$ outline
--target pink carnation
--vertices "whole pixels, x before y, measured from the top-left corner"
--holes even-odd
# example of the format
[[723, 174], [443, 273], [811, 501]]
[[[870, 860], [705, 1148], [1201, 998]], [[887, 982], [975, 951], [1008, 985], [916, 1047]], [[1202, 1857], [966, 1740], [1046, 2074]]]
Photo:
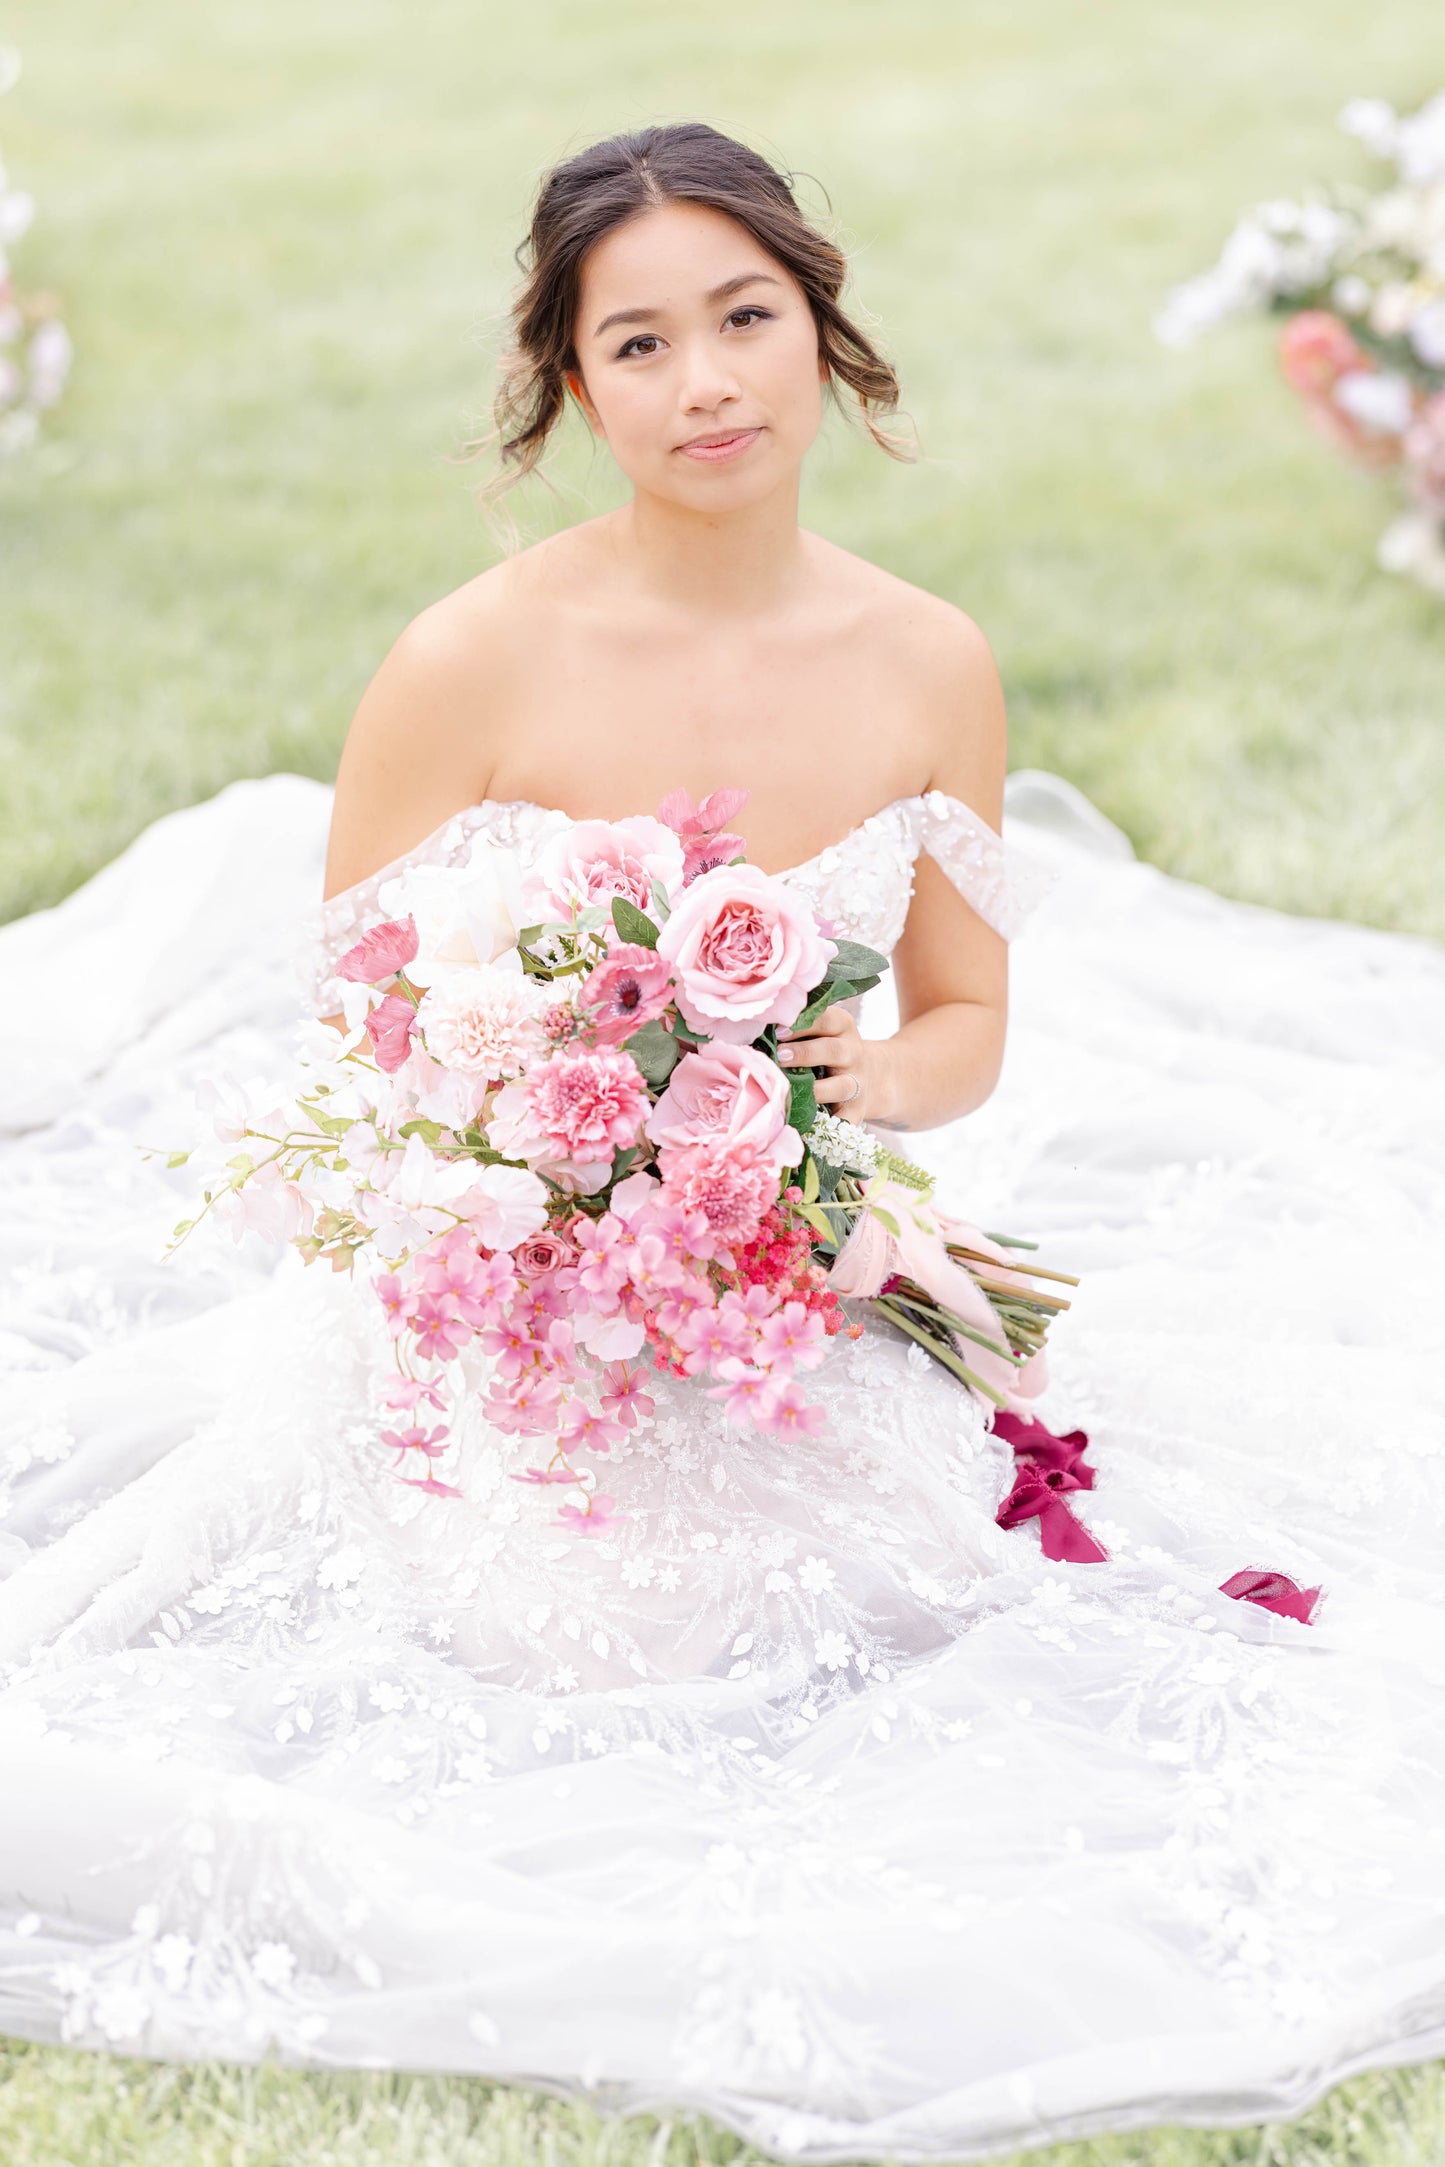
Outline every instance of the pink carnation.
[[684, 1211], [701, 1213], [717, 1240], [740, 1244], [752, 1239], [777, 1196], [779, 1175], [774, 1160], [749, 1146], [724, 1137], [661, 1152], [663, 1197]]
[[597, 1161], [638, 1142], [649, 1106], [644, 1080], [631, 1057], [620, 1051], [563, 1048], [533, 1067], [522, 1086], [533, 1123], [562, 1156], [581, 1162]]
[[673, 967], [679, 1008], [690, 1027], [715, 1038], [746, 1045], [769, 1024], [792, 1024], [821, 980], [836, 947], [819, 933], [808, 903], [784, 882], [746, 863], [705, 872], [685, 891], [660, 933], [657, 952]]
[[672, 980], [669, 965], [652, 950], [640, 945], [620, 944], [588, 975], [580, 995], [580, 1007], [596, 1038], [607, 1045], [619, 1043], [665, 1012], [671, 1000]]

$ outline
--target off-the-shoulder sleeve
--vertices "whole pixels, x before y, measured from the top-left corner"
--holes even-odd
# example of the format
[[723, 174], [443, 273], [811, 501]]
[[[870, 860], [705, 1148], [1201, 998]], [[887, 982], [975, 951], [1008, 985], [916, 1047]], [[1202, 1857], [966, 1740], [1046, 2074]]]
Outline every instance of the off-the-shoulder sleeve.
[[423, 865], [453, 865], [464, 857], [482, 813], [479, 807], [467, 807], [413, 848], [386, 864], [371, 875], [320, 904], [307, 918], [295, 951], [294, 976], [307, 1011], [318, 1017], [339, 1013], [342, 1005], [340, 986], [334, 975], [334, 965], [380, 915], [378, 892], [386, 882], [411, 867]]
[[1055, 882], [1055, 874], [1005, 840], [965, 803], [935, 789], [917, 799], [918, 846], [932, 856], [972, 908], [1005, 939], [1010, 941]]

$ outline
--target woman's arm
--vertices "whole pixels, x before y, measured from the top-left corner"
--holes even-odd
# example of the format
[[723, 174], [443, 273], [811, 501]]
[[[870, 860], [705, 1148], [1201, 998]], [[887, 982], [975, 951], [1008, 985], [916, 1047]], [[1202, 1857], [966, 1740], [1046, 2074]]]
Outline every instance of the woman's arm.
[[[1007, 1015], [1007, 944], [966, 902], [932, 858], [920, 855], [906, 927], [892, 957], [901, 1026], [886, 1040], [864, 1040], [848, 1010], [834, 1005], [798, 1039], [781, 1033], [780, 1059], [802, 1065], [826, 1064], [835, 1072], [817, 1079], [819, 1102], [856, 1121], [903, 1130], [932, 1128], [973, 1110], [987, 1099], [997, 1082], [1003, 1055]], [[967, 804], [997, 831], [1001, 824], [1007, 741], [1004, 695], [988, 643], [973, 621], [942, 604], [948, 615], [934, 620], [924, 646], [926, 710], [933, 724], [933, 758], [927, 787], [939, 789]]]

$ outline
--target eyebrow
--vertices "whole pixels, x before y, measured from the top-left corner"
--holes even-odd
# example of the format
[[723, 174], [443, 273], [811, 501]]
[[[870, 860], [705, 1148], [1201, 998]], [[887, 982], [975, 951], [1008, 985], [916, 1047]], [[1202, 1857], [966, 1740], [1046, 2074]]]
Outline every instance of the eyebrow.
[[[744, 273], [727, 280], [704, 296], [705, 302], [710, 305], [718, 303], [745, 287], [755, 283], [768, 283], [781, 286], [781, 281], [770, 274], [758, 273]], [[611, 327], [621, 324], [637, 324], [652, 321], [660, 312], [657, 308], [645, 306], [637, 306], [608, 314], [595, 328], [593, 336], [598, 338]]]

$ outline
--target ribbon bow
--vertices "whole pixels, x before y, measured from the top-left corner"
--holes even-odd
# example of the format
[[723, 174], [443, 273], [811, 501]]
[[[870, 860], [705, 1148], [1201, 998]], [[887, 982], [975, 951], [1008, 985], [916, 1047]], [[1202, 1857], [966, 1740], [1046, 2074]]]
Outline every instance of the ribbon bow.
[[1039, 1520], [1042, 1553], [1050, 1561], [1106, 1562], [1109, 1553], [1079, 1521], [1065, 1500], [1068, 1492], [1093, 1488], [1095, 1472], [1082, 1458], [1089, 1439], [1081, 1429], [1057, 1436], [1039, 1422], [1002, 1410], [994, 1418], [994, 1432], [1012, 1446], [1017, 1470], [1014, 1486], [996, 1513], [996, 1524], [1009, 1529], [1032, 1517]]
[[1293, 1618], [1304, 1624], [1309, 1624], [1322, 1591], [1320, 1587], [1302, 1588], [1284, 1573], [1268, 1570], [1244, 1570], [1234, 1574], [1221, 1585], [1220, 1591], [1235, 1599], [1246, 1600], [1275, 1613]]

